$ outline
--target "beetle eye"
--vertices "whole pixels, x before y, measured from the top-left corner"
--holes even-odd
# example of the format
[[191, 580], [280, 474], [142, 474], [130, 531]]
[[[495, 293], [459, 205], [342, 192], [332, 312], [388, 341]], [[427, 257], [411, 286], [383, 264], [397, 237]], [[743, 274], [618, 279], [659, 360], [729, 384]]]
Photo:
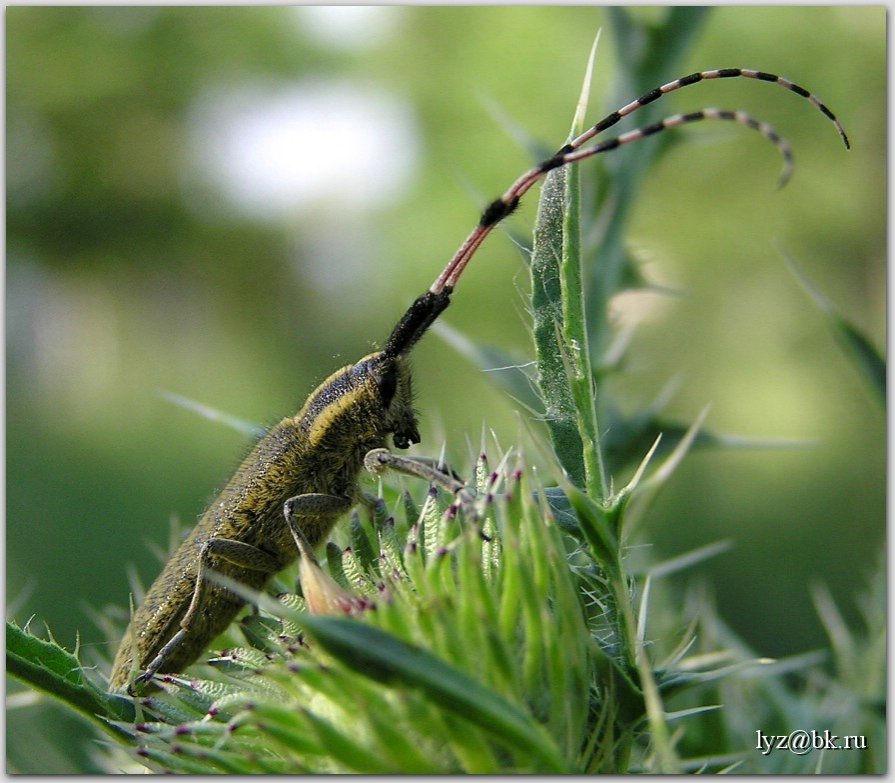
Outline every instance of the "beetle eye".
[[395, 366], [390, 362], [382, 373], [376, 376], [379, 389], [383, 404], [387, 409], [395, 395], [397, 388], [397, 372]]

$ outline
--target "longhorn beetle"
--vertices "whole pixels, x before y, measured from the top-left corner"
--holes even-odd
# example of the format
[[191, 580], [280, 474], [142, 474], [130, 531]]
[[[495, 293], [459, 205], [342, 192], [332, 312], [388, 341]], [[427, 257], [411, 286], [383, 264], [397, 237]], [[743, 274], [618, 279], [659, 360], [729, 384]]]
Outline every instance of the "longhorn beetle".
[[[409, 353], [449, 303], [453, 290], [475, 252], [496, 225], [513, 213], [525, 193], [549, 172], [683, 124], [706, 120], [732, 121], [757, 131], [776, 146], [784, 158], [781, 186], [793, 172], [790, 146], [768, 125], [743, 112], [707, 108], [674, 116], [587, 147], [587, 142], [642, 107], [671, 92], [707, 80], [741, 77], [774, 83], [804, 97], [832, 122], [848, 149], [848, 138], [834, 114], [811, 92], [781, 76], [753, 70], [732, 68], [693, 73], [654, 89], [607, 116], [538, 165], [523, 173], [502, 195], [485, 208], [478, 223], [427, 291], [417, 298], [399, 320], [382, 348], [339, 370], [320, 384], [296, 415], [285, 418], [262, 437], [165, 566], [134, 613], [114, 661], [109, 687], [116, 690], [149, 681], [156, 673], [179, 672], [196, 660], [209, 643], [229, 625], [245, 602], [207, 577], [210, 569], [254, 589], [261, 589], [270, 578], [304, 552], [321, 544], [341, 516], [360, 500], [359, 477], [364, 466], [371, 470], [391, 468], [439, 481], [440, 473], [413, 459], [394, 455], [385, 449], [388, 434], [396, 448], [405, 449], [421, 440], [412, 401]], [[468, 490], [446, 475], [440, 480], [459, 496]]]

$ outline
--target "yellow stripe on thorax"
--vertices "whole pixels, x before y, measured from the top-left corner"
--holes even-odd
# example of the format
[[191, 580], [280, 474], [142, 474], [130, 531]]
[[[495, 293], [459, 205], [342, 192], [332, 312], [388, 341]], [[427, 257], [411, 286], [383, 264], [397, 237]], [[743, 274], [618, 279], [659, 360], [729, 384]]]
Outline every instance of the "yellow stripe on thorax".
[[369, 389], [363, 386], [347, 391], [329, 403], [315, 418], [308, 432], [308, 445], [312, 449], [326, 436], [330, 427], [343, 411], [355, 405], [358, 400], [369, 394]]
[[[349, 389], [328, 403], [315, 417], [308, 428], [308, 446], [313, 449], [326, 434], [332, 424], [341, 413], [361, 400], [370, 392], [365, 382], [361, 382], [359, 386]], [[309, 397], [302, 409], [294, 416], [294, 422], [299, 423], [307, 416], [321, 394], [341, 377], [346, 375], [356, 366], [376, 356], [379, 352], [374, 352], [363, 357], [354, 365], [348, 365], [336, 371], [323, 381]]]

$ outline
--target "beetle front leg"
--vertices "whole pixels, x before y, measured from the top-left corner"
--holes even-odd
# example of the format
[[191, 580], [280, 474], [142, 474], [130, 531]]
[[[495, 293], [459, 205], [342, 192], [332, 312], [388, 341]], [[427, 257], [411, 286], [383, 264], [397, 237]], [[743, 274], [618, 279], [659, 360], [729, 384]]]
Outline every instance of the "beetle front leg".
[[454, 495], [457, 503], [463, 510], [465, 515], [478, 520], [478, 513], [475, 508], [475, 494], [459, 479], [445, 471], [443, 466], [428, 459], [395, 454], [384, 448], [378, 448], [366, 453], [364, 464], [367, 470], [378, 475], [389, 469], [422, 479]]

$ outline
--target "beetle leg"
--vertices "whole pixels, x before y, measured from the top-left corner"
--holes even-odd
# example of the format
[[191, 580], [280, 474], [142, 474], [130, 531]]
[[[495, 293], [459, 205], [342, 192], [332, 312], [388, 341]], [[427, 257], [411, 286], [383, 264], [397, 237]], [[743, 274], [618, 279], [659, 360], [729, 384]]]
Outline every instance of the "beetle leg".
[[395, 454], [384, 448], [371, 450], [365, 457], [364, 463], [367, 470], [378, 475], [388, 469], [420, 478], [454, 495], [457, 503], [467, 516], [477, 520], [479, 515], [475, 508], [475, 495], [455, 474], [446, 472], [445, 466], [441, 463], [431, 459], [411, 457]]
[[194, 591], [188, 608], [180, 623], [180, 628], [162, 648], [156, 656], [128, 688], [128, 692], [132, 694], [135, 686], [149, 681], [188, 634], [192, 623], [202, 604], [202, 596], [207, 580], [206, 572], [212, 567], [212, 558], [219, 558], [240, 567], [252, 570], [274, 572], [277, 567], [277, 561], [275, 557], [254, 546], [235, 540], [223, 538], [212, 538], [205, 542], [200, 549], [199, 563]]

